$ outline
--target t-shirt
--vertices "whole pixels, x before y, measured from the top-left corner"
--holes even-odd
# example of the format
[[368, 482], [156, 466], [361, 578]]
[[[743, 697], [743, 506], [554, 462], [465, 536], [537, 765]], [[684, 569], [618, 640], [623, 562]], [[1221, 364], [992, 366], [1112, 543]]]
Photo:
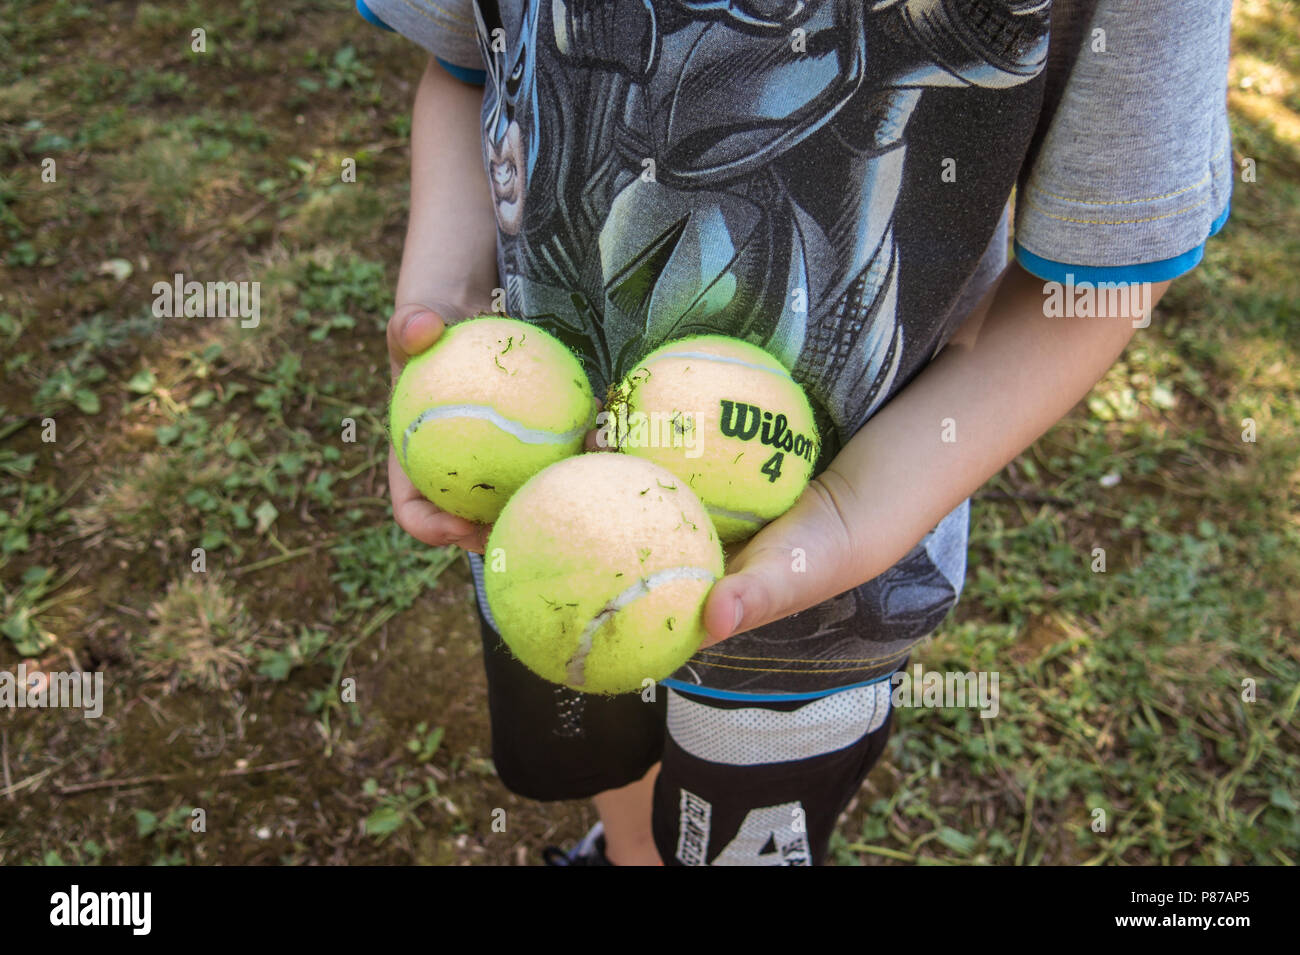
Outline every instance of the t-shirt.
[[[357, 0], [364, 16], [419, 43], [460, 80], [484, 83], [481, 136], [498, 228], [498, 264], [508, 314], [542, 326], [578, 352], [598, 394], [664, 341], [707, 332], [736, 336], [761, 346], [783, 362], [810, 395], [824, 441], [822, 464], [931, 360], [1004, 269], [1011, 249], [1024, 269], [1054, 283], [1153, 282], [1178, 277], [1199, 263], [1205, 241], [1226, 222], [1233, 175], [1225, 97], [1231, 0], [558, 0]], [[964, 502], [889, 571], [816, 607], [701, 651], [665, 683], [692, 692], [744, 699], [809, 698], [888, 677], [956, 604], [965, 573], [969, 502]]]

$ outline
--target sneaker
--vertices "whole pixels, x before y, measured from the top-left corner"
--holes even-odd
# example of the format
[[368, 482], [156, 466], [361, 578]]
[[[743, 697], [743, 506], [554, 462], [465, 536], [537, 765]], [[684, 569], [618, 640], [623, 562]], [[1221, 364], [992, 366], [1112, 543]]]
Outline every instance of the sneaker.
[[567, 852], [555, 846], [547, 846], [541, 851], [545, 864], [549, 866], [613, 866], [605, 855], [605, 843], [603, 823], [597, 822], [575, 848]]

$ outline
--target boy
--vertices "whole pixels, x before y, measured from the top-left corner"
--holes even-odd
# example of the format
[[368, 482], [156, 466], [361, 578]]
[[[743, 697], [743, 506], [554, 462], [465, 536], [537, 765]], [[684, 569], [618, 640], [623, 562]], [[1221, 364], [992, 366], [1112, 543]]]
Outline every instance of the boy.
[[[675, 0], [357, 0], [363, 17], [418, 42], [433, 55], [419, 88], [412, 122], [412, 213], [388, 340], [394, 368], [435, 341], [444, 324], [501, 299], [508, 314], [543, 326], [580, 354], [598, 395], [653, 347], [688, 334], [723, 333], [752, 341], [782, 360], [809, 392], [826, 446], [815, 479], [798, 503], [733, 556], [705, 606], [710, 642], [654, 696], [591, 697], [543, 682], [514, 661], [496, 633], [482, 591], [482, 561], [474, 555], [497, 771], [510, 790], [540, 800], [593, 797], [602, 823], [573, 851], [548, 855], [554, 864], [822, 864], [835, 822], [884, 748], [891, 726], [889, 679], [957, 601], [964, 575], [969, 496], [1071, 409], [1114, 362], [1171, 280], [1191, 269], [1228, 214], [1232, 161], [1225, 106], [1230, 0]], [[441, 512], [419, 497], [390, 456], [395, 519], [418, 540], [482, 553], [487, 530]], [[1126, 283], [1091, 307], [1048, 308], [1051, 298], [1091, 296], [1093, 282]], [[1008, 264], [1010, 218], [1015, 217], [1015, 262]]]

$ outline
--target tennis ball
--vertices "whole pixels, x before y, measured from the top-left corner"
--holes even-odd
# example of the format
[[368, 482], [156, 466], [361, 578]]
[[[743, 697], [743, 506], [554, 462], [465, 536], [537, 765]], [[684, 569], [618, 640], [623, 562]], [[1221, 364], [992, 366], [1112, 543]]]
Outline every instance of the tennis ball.
[[550, 464], [581, 451], [585, 433], [593, 423], [596, 405], [588, 380], [576, 357], [557, 340], [535, 326], [508, 318], [481, 316], [448, 327], [430, 349], [410, 359], [398, 378], [391, 398], [389, 428], [400, 465], [417, 489], [439, 508], [475, 522], [492, 522], [509, 497], [532, 476]]
[[808, 484], [820, 447], [812, 409], [804, 392], [778, 360], [754, 345], [726, 336], [707, 335], [672, 342], [648, 354], [612, 392], [610, 402], [615, 439], [621, 450], [661, 465], [682, 478], [703, 501], [723, 542], [743, 540], [791, 507]]
[[496, 627], [517, 658], [541, 677], [589, 693], [613, 694], [640, 689], [645, 679], [659, 681], [690, 659], [705, 637], [702, 612], [707, 593], [723, 572], [722, 549], [703, 505], [678, 477], [650, 462], [622, 454], [592, 453], [570, 458], [541, 471], [512, 497], [495, 522], [484, 556], [486, 596]]

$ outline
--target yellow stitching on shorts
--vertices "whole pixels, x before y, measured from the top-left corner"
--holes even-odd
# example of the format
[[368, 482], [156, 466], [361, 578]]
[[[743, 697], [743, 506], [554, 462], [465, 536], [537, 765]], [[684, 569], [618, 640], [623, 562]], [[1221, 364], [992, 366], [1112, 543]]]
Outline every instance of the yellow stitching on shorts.
[[1087, 205], [1121, 205], [1134, 204], [1170, 198], [1201, 187], [1208, 181], [1222, 174], [1214, 166], [1229, 146], [1226, 141], [1219, 151], [1209, 161], [1211, 168], [1209, 172], [1193, 185], [1160, 195], [1144, 198], [1114, 201], [1099, 201], [1078, 199], [1062, 196], [1034, 186], [1027, 183], [1026, 192], [1036, 193], [1065, 202]]
[[[715, 655], [722, 659], [735, 660], [761, 660], [771, 662], [804, 662], [813, 663], [818, 661], [801, 658], [774, 658], [762, 656], [750, 656], [725, 654], [707, 648], [698, 651], [698, 655], [709, 654]], [[869, 664], [898, 658], [899, 652], [878, 657], [862, 658], [838, 658], [822, 661], [829, 663], [852, 663]]]
[[[786, 673], [804, 675], [814, 675], [828, 673], [853, 672], [870, 668], [865, 666], [830, 669], [820, 669], [812, 670], [804, 669], [744, 667], [710, 663], [706, 661], [696, 661], [697, 665], [748, 672], [773, 673]], [[893, 659], [900, 659], [904, 657], [910, 652], [910, 649], [899, 654]]]

